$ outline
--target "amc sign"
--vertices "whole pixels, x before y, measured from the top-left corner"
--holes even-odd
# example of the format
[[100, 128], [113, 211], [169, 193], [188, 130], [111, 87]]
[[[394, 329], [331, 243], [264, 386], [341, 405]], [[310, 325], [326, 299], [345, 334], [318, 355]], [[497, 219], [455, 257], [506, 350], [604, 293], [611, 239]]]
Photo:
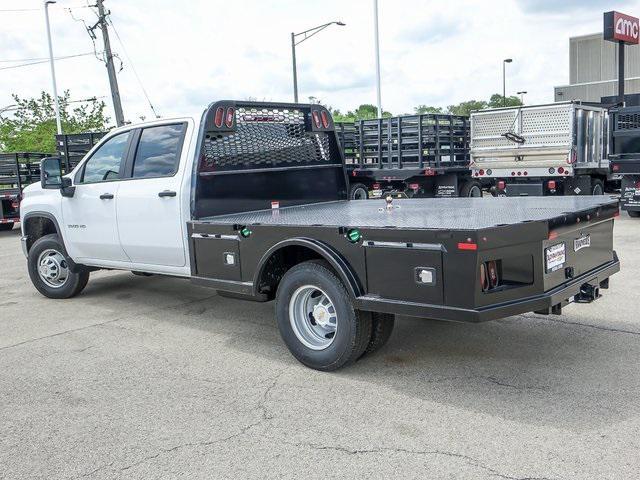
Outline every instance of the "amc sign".
[[638, 44], [640, 39], [640, 22], [638, 18], [627, 15], [615, 11], [612, 11], [604, 13], [604, 39], [610, 41], [621, 42], [629, 44]]

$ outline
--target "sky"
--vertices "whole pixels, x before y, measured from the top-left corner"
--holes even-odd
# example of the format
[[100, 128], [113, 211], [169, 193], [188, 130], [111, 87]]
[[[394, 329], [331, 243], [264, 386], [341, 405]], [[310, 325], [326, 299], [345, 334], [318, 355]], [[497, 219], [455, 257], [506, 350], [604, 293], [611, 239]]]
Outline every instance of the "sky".
[[[293, 100], [290, 34], [332, 21], [343, 21], [347, 26], [331, 26], [297, 47], [299, 89], [301, 102], [312, 96], [344, 112], [364, 103], [375, 103], [375, 69], [372, 0], [104, 0], [114, 26], [110, 30], [112, 47], [120, 60], [116, 62], [124, 113], [127, 121], [153, 118], [138, 77], [160, 117], [171, 117], [200, 111], [210, 102], [220, 99]], [[502, 93], [502, 59], [513, 58], [506, 70], [507, 95], [526, 90], [525, 103], [553, 102], [553, 86], [568, 84], [569, 37], [602, 31], [602, 13], [612, 9], [640, 17], [640, 0], [448, 0], [379, 0], [381, 84], [383, 108], [395, 114], [410, 113], [417, 104], [444, 106], [471, 99], [488, 99], [492, 93]], [[0, 0], [0, 109], [13, 103], [11, 93], [30, 98], [43, 90], [51, 92], [51, 77], [48, 63], [7, 69], [48, 56], [42, 0]], [[73, 100], [97, 96], [107, 103], [109, 116], [113, 117], [106, 67], [93, 55], [94, 46], [84, 26], [96, 24], [95, 9], [87, 7], [91, 0], [60, 0], [49, 8], [55, 57], [90, 54], [56, 61], [58, 91], [70, 90]], [[103, 49], [101, 34], [97, 31], [95, 47], [99, 57]]]

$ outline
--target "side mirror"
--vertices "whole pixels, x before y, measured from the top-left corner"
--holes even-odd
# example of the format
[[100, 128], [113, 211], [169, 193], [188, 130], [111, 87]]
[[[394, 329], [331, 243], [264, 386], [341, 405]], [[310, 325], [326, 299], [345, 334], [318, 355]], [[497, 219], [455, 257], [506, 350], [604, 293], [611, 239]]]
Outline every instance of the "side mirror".
[[62, 178], [62, 166], [59, 158], [52, 157], [46, 158], [41, 161], [40, 175], [41, 177], [41, 187], [44, 189], [60, 189], [63, 187]]

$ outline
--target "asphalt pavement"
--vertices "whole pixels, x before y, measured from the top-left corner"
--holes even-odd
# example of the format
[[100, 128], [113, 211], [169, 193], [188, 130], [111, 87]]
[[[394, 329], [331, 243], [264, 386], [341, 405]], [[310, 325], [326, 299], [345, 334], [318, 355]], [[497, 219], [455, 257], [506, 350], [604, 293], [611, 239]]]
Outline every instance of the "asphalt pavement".
[[623, 265], [602, 298], [593, 304], [568, 306], [560, 317], [529, 314], [477, 325], [399, 318], [391, 340], [380, 352], [336, 373], [321, 373], [305, 368], [293, 359], [280, 339], [273, 316], [273, 303], [251, 303], [219, 297], [214, 291], [180, 279], [136, 276], [126, 272], [94, 272], [86, 290], [76, 299], [57, 301], [44, 298], [30, 285], [19, 243], [19, 231], [0, 232], [0, 479], [154, 479], [281, 478], [552, 479], [640, 479], [640, 241], [640, 222], [622, 214], [615, 227], [615, 246]]

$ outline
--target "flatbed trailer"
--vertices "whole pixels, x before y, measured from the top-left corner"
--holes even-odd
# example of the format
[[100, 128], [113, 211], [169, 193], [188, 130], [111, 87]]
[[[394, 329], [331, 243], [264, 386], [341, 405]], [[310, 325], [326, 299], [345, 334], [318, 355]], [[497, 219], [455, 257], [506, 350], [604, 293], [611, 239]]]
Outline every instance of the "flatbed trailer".
[[368, 120], [360, 120], [353, 123], [346, 122], [336, 123], [336, 130], [344, 155], [349, 179], [351, 199], [365, 199], [371, 197], [381, 197], [389, 193], [410, 197], [438, 197], [481, 196], [481, 183], [471, 177], [469, 167], [469, 119], [465, 116], [442, 114], [419, 114]]
[[611, 122], [610, 133], [611, 131], [610, 142], [611, 148], [610, 159], [612, 172], [622, 176], [620, 201], [622, 210], [626, 210], [631, 217], [640, 217], [640, 107], [615, 108], [610, 111]]
[[24, 152], [18, 153], [0, 153], [0, 231], [13, 229], [14, 223], [19, 221], [19, 210], [23, 188], [34, 182], [40, 180], [40, 160], [50, 155], [44, 153]]
[[57, 153], [62, 160], [64, 170], [68, 172], [72, 171], [76, 166], [84, 157], [108, 132], [106, 131], [99, 131], [95, 132], [90, 132], [70, 134], [59, 134], [55, 136]]
[[36, 289], [50, 298], [69, 298], [83, 291], [92, 270], [105, 268], [184, 278], [217, 290], [221, 295], [256, 301], [275, 301], [275, 318], [282, 337], [293, 356], [306, 365], [321, 370], [335, 370], [379, 349], [390, 337], [397, 314], [461, 322], [479, 322], [533, 311], [543, 314], [559, 314], [570, 302], [587, 303], [598, 299], [620, 265], [613, 248], [613, 223], [618, 211], [617, 200], [605, 196], [531, 199], [509, 198], [452, 198], [349, 201], [348, 175], [331, 116], [323, 106], [223, 101], [211, 104], [201, 116], [166, 119], [114, 129], [65, 177], [59, 159], [44, 159], [41, 184], [27, 187], [22, 213], [23, 247], [28, 259], [29, 274]]

